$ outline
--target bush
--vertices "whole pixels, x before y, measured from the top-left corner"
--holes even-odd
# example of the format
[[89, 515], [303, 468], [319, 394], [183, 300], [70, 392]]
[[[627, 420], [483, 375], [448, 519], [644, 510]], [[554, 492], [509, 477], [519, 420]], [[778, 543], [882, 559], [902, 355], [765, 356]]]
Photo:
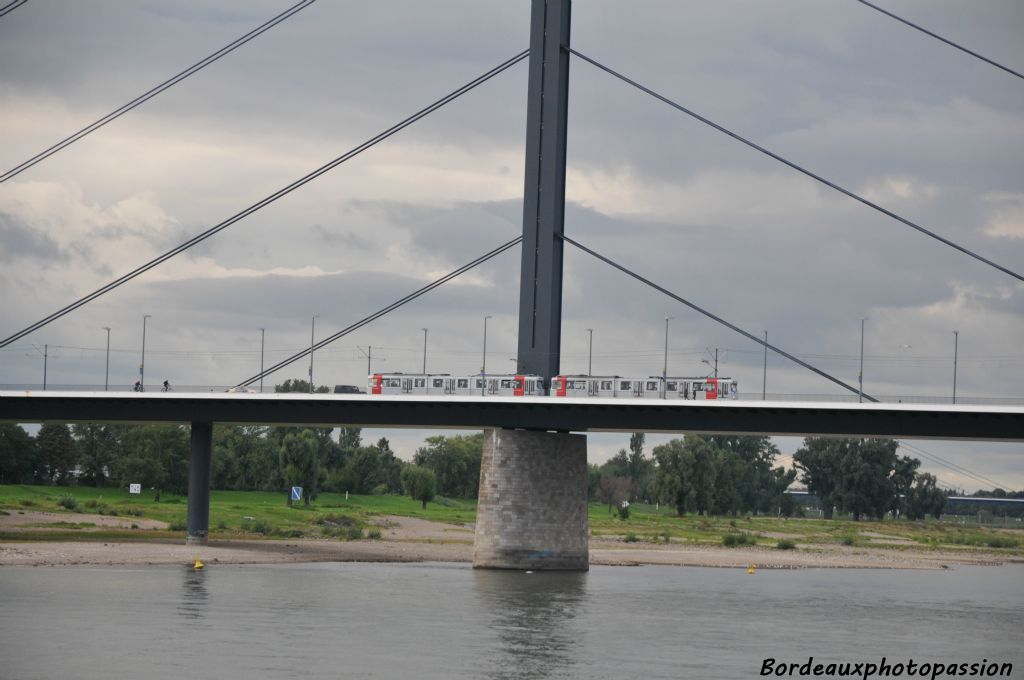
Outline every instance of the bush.
[[353, 526], [345, 529], [344, 535], [347, 540], [359, 540], [363, 538], [363, 533], [362, 528], [357, 526]]
[[661, 534], [661, 536], [666, 544], [670, 543], [670, 538], [671, 540], [670, 534], [668, 530], [664, 530]]
[[756, 539], [745, 533], [731, 533], [723, 536], [722, 541], [723, 545], [727, 547], [736, 547], [748, 545], [756, 545]]
[[187, 523], [180, 521], [172, 522], [167, 526], [169, 531], [187, 531]]
[[623, 539], [624, 542], [631, 543], [636, 542], [639, 540], [636, 534], [632, 532], [628, 532]]
[[852, 546], [856, 544], [856, 540], [854, 536], [850, 535], [845, 535], [840, 537], [841, 544], [845, 546]]
[[22, 499], [20, 502], [21, 505], [25, 507], [31, 507], [36, 505], [35, 501], [30, 499]]
[[58, 501], [58, 505], [67, 509], [74, 511], [79, 509], [79, 504], [77, 500], [73, 497], [69, 495], [66, 495], [61, 497]]
[[781, 550], [792, 550], [796, 548], [796, 544], [791, 540], [783, 539], [778, 542], [776, 547]]
[[99, 502], [95, 499], [90, 499], [84, 503], [85, 507], [91, 509], [97, 508]]
[[381, 530], [377, 528], [373, 528], [368, 531], [366, 537], [369, 539], [378, 540], [382, 538], [382, 534]]
[[241, 531], [245, 533], [254, 533], [266, 536], [267, 535], [273, 532], [273, 527], [268, 522], [261, 520], [257, 520], [253, 521], [243, 521], [241, 525]]
[[220, 520], [217, 524], [217, 529], [221, 531], [227, 530], [227, 524], [224, 520]]
[[1006, 537], [992, 537], [987, 540], [987, 546], [993, 548], [1012, 548], [1017, 547], [1018, 541], [1014, 539]]
[[304, 535], [302, 531], [298, 529], [277, 529], [273, 532], [275, 536], [286, 538], [298, 538]]
[[[140, 517], [144, 514], [141, 508], [133, 506], [130, 506], [121, 510], [124, 514], [132, 516]], [[111, 514], [117, 514], [112, 512]]]

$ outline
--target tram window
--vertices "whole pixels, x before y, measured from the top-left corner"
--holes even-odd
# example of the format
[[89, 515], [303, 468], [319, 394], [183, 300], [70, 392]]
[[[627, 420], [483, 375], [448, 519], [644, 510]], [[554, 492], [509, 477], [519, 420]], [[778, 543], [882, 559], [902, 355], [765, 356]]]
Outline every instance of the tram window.
[[468, 378], [459, 378], [457, 381], [457, 387], [460, 388], [468, 388], [469, 384], [469, 382]]
[[479, 389], [483, 389], [484, 387], [484, 379], [480, 378], [477, 378], [476, 381], [475, 387]]
[[514, 380], [513, 385], [515, 389], [522, 389], [523, 387], [523, 382], [521, 379], [518, 379]]
[[649, 391], [654, 391], [658, 389], [658, 386], [656, 382], [652, 381], [648, 381], [646, 385], [646, 390]]
[[394, 378], [389, 379], [385, 380], [385, 386], [390, 387], [401, 387], [400, 379]]
[[425, 387], [425, 379], [421, 378], [416, 378], [414, 383], [414, 387], [421, 388]]
[[730, 386], [730, 391], [733, 395], [737, 393], [737, 384], [735, 383], [731, 383]]
[[630, 390], [631, 388], [631, 382], [629, 381], [620, 381], [619, 389], [622, 390]]
[[601, 381], [600, 385], [600, 389], [603, 390], [609, 391], [613, 389], [612, 385], [612, 381]]
[[692, 386], [693, 391], [694, 393], [704, 391], [704, 383], [698, 382], [694, 382]]
[[679, 388], [678, 387], [677, 383], [673, 381], [667, 383], [667, 390], [670, 391], [675, 391]]
[[500, 388], [505, 389], [511, 388], [511, 380], [507, 379], [503, 379], [500, 383]]
[[434, 378], [432, 381], [432, 386], [435, 388], [441, 388], [443, 385], [443, 379], [439, 378]]

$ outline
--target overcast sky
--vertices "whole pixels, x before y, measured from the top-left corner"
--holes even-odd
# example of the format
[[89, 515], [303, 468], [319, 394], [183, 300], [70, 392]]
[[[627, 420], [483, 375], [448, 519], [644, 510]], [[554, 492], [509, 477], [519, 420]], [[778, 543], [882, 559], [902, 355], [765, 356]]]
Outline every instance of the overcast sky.
[[[861, 319], [866, 317], [864, 389], [872, 395], [950, 397], [953, 377], [953, 330], [959, 330], [958, 398], [1024, 398], [1024, 285], [806, 178], [575, 59], [571, 64], [566, 232], [665, 286], [852, 384], [857, 382]], [[282, 187], [527, 47], [529, 0], [418, 2], [320, 0], [210, 67], [0, 187], [0, 335], [7, 336]], [[105, 326], [111, 327], [110, 382], [121, 389], [138, 378], [143, 315], [147, 313], [146, 383], [230, 386], [259, 372], [260, 327], [265, 328], [267, 365], [307, 346], [313, 314], [320, 339], [521, 232], [526, 89], [524, 62], [361, 156], [102, 299], [0, 351], [0, 385], [41, 384], [43, 343], [49, 344], [48, 383], [103, 386]], [[810, 169], [1014, 270], [1024, 270], [1024, 81], [925, 36], [852, 0], [644, 1], [576, 0], [572, 22], [572, 47]], [[0, 171], [7, 170], [264, 22], [291, 3], [134, 0], [75, 2], [32, 0], [0, 20]], [[742, 392], [761, 396], [762, 349], [566, 246], [562, 371], [586, 371], [588, 328], [594, 329], [594, 373], [660, 374], [665, 315], [670, 321], [669, 373], [702, 376], [717, 346], [721, 373], [739, 379]], [[367, 346], [373, 346], [375, 371], [419, 371], [424, 327], [428, 328], [428, 371], [459, 373], [480, 369], [483, 317], [488, 315], [488, 372], [511, 369], [516, 350], [519, 256], [518, 248], [315, 355], [315, 382], [364, 384]], [[884, 6], [1017, 70], [1024, 69], [1024, 5], [1017, 1], [886, 0]], [[925, 449], [1018, 489], [1024, 485], [1022, 445], [917, 443]], [[768, 393], [839, 395], [839, 387], [770, 355]], [[626, 437], [594, 436], [591, 460], [602, 460], [626, 443]], [[423, 432], [391, 433], [402, 455], [411, 456]], [[974, 490], [978, 484], [925, 462], [948, 484]], [[306, 375], [309, 363], [301, 362], [267, 379], [268, 384]], [[779, 440], [789, 454], [799, 440]]]

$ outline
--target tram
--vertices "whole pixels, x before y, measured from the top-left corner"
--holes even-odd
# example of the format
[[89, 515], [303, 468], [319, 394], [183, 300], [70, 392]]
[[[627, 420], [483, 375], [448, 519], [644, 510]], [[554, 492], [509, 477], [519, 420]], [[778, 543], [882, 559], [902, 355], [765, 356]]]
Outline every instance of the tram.
[[473, 375], [379, 373], [368, 376], [368, 393], [372, 395], [418, 395], [503, 396], [550, 396], [556, 398], [630, 398], [702, 400], [738, 399], [738, 382], [730, 378], [690, 377], [644, 377], [561, 375], [554, 377], [549, 395], [544, 390], [540, 376], [511, 374], [491, 375]]

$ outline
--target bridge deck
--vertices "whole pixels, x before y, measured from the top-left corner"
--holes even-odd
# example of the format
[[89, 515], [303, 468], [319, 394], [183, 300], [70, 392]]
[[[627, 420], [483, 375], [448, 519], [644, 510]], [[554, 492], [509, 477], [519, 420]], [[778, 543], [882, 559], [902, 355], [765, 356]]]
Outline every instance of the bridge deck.
[[585, 432], [731, 433], [736, 434], [869, 436], [1004, 441], [1024, 441], [1024, 406], [1004, 406], [734, 401], [681, 401], [638, 399], [377, 396], [332, 394], [150, 393], [0, 391], [0, 422], [186, 423], [200, 421], [236, 424], [254, 424], [469, 429], [498, 428]]

